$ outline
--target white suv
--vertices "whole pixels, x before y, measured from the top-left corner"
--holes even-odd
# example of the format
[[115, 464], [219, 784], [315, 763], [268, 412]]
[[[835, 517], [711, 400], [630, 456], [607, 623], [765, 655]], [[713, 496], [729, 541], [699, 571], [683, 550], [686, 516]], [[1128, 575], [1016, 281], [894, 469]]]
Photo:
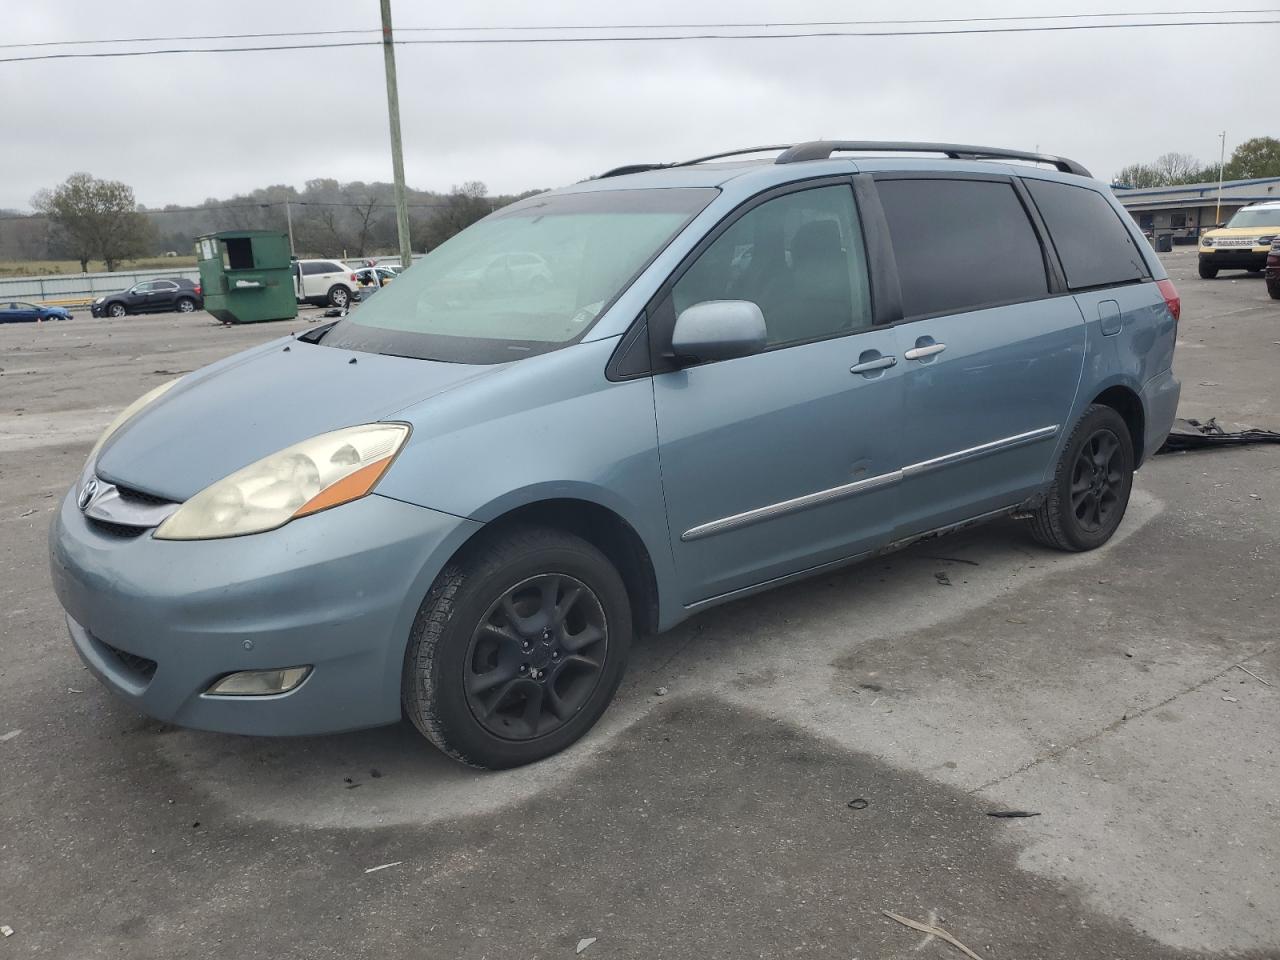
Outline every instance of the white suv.
[[350, 306], [353, 291], [358, 285], [356, 273], [341, 262], [332, 260], [305, 259], [295, 261], [293, 267], [295, 294], [298, 301], [321, 305], [331, 305], [340, 309]]

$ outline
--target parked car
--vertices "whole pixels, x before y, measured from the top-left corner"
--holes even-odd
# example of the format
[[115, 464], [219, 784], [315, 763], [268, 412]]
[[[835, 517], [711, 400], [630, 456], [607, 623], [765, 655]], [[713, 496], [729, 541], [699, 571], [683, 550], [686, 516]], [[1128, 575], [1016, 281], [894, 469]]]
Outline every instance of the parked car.
[[[126, 409], [97, 442], [51, 527], [52, 579], [78, 653], [103, 683], [141, 711], [183, 726], [246, 734], [320, 734], [410, 719], [431, 742], [462, 762], [495, 769], [534, 761], [567, 747], [595, 724], [617, 690], [632, 642], [718, 604], [998, 516], [1020, 518], [1039, 542], [1068, 552], [1094, 549], [1110, 540], [1125, 513], [1134, 472], [1164, 441], [1181, 389], [1171, 370], [1181, 301], [1159, 260], [1106, 187], [1069, 159], [962, 145], [813, 142], [764, 160], [630, 168], [506, 206], [460, 233], [342, 320], [258, 346], [152, 390]], [[455, 281], [515, 247], [557, 263], [545, 293], [521, 298], [479, 287], [463, 298]], [[875, 150], [949, 158], [873, 157]]]
[[201, 287], [198, 282], [182, 278], [167, 278], [137, 283], [127, 290], [105, 295], [96, 299], [91, 306], [91, 314], [95, 317], [120, 317], [130, 314], [173, 311], [187, 313], [203, 309], [204, 304]]
[[361, 287], [370, 286], [380, 286], [393, 280], [397, 277], [400, 271], [399, 269], [379, 265], [377, 266], [359, 268], [355, 272], [356, 281]]
[[1280, 300], [1280, 237], [1273, 241], [1266, 261], [1265, 270], [1266, 285], [1269, 296], [1273, 299]]
[[1198, 263], [1199, 277], [1213, 280], [1221, 269], [1241, 269], [1256, 273], [1261, 272], [1265, 267], [1269, 250], [1274, 239], [1280, 235], [1280, 201], [1267, 201], [1243, 207], [1222, 227], [1206, 231], [1200, 238]]
[[294, 260], [293, 272], [297, 302], [305, 302], [320, 306], [329, 305], [340, 309], [349, 306], [354, 291], [359, 285], [356, 272], [338, 261], [314, 259]]
[[71, 315], [67, 309], [59, 306], [48, 306], [18, 301], [0, 302], [0, 323], [13, 322], [31, 322], [49, 320], [63, 320], [70, 319]]

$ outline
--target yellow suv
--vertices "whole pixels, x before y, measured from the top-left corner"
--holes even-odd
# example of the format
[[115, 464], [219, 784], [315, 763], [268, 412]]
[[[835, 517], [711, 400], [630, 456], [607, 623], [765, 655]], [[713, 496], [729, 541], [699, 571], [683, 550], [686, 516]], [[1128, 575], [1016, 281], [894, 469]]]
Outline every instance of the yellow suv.
[[1280, 235], [1280, 201], [1268, 201], [1249, 205], [1239, 210], [1225, 226], [1208, 231], [1201, 236], [1199, 248], [1199, 277], [1213, 280], [1221, 269], [1244, 269], [1256, 273], [1264, 269], [1272, 241]]

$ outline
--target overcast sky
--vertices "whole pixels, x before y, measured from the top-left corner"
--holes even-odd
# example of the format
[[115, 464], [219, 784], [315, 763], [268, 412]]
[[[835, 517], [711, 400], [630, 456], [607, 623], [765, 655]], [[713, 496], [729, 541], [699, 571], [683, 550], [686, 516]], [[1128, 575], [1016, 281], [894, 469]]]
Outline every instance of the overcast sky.
[[[1227, 130], [1227, 148], [1253, 135], [1278, 135], [1275, 101], [1264, 93], [1275, 73], [1280, 26], [1087, 31], [1050, 34], [504, 46], [407, 46], [397, 50], [408, 183], [439, 190], [474, 178], [498, 193], [561, 185], [621, 163], [679, 159], [745, 145], [821, 138], [945, 140], [1041, 150], [1073, 157], [1106, 179], [1124, 164], [1175, 149], [1216, 161], [1219, 130]], [[129, 183], [143, 204], [191, 203], [271, 184], [327, 177], [345, 180], [391, 180], [382, 53], [377, 48], [218, 54], [0, 64], [0, 100], [6, 144], [0, 159], [0, 207], [28, 208], [31, 195], [79, 170]], [[818, 0], [471, 0], [393, 0], [396, 26], [724, 22], [985, 16], [1253, 6], [1216, 0]], [[126, 0], [42, 0], [6, 4], [4, 42], [378, 27], [378, 0], [220, 0], [214, 3]]]

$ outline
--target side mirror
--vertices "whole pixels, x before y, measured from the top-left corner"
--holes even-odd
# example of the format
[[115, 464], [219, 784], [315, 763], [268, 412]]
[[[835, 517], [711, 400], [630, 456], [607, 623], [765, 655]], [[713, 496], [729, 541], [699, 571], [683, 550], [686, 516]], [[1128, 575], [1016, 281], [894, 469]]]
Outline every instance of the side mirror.
[[672, 351], [678, 360], [705, 362], [730, 359], [760, 353], [767, 344], [767, 332], [763, 315], [758, 305], [750, 301], [724, 300], [701, 302], [688, 307], [678, 315], [672, 335]]

